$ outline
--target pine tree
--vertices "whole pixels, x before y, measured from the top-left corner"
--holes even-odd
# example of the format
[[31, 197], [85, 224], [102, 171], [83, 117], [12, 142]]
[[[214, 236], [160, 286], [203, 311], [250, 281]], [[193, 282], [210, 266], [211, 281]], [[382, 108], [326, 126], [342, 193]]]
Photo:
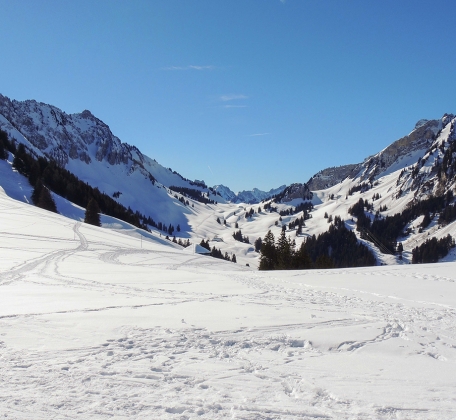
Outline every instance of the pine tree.
[[86, 209], [84, 222], [96, 226], [101, 226], [100, 214], [100, 210], [97, 202], [92, 198], [91, 198], [88, 204]]
[[31, 197], [33, 204], [35, 204], [37, 207], [38, 205], [39, 199], [41, 192], [42, 189], [44, 188], [42, 183], [41, 179], [38, 179], [35, 184], [35, 186], [32, 192]]
[[46, 187], [42, 186], [37, 202], [37, 207], [43, 208], [43, 209], [57, 213], [57, 210], [55, 202], [50, 192]]
[[260, 252], [262, 243], [262, 241], [261, 237], [260, 237], [256, 239], [254, 243], [255, 250], [256, 252]]
[[261, 246], [261, 251], [260, 249], [261, 254], [260, 259], [259, 270], [273, 270], [276, 265], [277, 254], [275, 244], [275, 239], [273, 233], [269, 230], [265, 237]]
[[280, 236], [277, 242], [276, 251], [277, 249], [277, 268], [283, 270], [292, 268], [292, 263], [294, 251], [294, 247], [292, 241], [286, 237], [285, 231], [282, 231]]
[[303, 241], [298, 251], [295, 253], [294, 258], [294, 264], [293, 264], [296, 269], [308, 269], [312, 268], [312, 261], [306, 248], [305, 241]]
[[0, 159], [5, 160], [7, 157], [8, 156], [5, 150], [3, 142], [0, 139]]

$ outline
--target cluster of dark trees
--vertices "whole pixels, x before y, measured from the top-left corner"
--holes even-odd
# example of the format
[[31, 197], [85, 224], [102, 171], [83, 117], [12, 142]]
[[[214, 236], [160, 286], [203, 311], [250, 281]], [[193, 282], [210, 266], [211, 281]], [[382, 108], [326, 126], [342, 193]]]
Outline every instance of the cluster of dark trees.
[[270, 230], [262, 241], [261, 250], [259, 270], [275, 270], [326, 268], [335, 268], [369, 266], [375, 265], [376, 261], [374, 256], [366, 246], [358, 242], [355, 234], [346, 228], [345, 223], [337, 215], [328, 231], [317, 236], [308, 237], [301, 245], [299, 249], [295, 249], [295, 241], [286, 236], [283, 230], [276, 242], [274, 236]]
[[[172, 242], [175, 243], [176, 243], [181, 246], [186, 248], [187, 247], [191, 245], [191, 243], [189, 239], [185, 240], [187, 241], [180, 239], [182, 238], [177, 239], [174, 235]], [[167, 239], [169, 239], [168, 235], [166, 238]]]
[[[51, 191], [88, 210], [89, 201], [93, 200], [98, 207], [98, 212], [120, 219], [142, 229], [149, 230], [147, 224], [171, 234], [175, 231], [172, 225], [167, 226], [161, 222], [157, 223], [150, 217], [146, 217], [137, 211], [133, 212], [130, 208], [125, 207], [106, 194], [82, 181], [69, 171], [57, 165], [55, 161], [49, 160], [43, 157], [35, 157], [20, 143], [17, 147], [14, 141], [10, 141], [6, 133], [0, 130], [0, 157], [6, 158], [6, 150], [14, 154], [13, 167], [20, 173], [28, 178], [29, 182], [34, 188], [32, 195], [32, 200], [35, 205], [51, 211], [57, 211], [50, 192]], [[101, 225], [96, 220], [94, 224]], [[91, 220], [90, 211], [89, 212], [89, 220]]]
[[[252, 206], [249, 211], [246, 210], [245, 214], [245, 218], [249, 218], [253, 217], [253, 216], [255, 212], [255, 211]], [[260, 209], [259, 213], [261, 211]]]
[[92, 198], [91, 198], [87, 206], [85, 214], [84, 222], [90, 224], [97, 226], [101, 226], [100, 213], [100, 209], [97, 202]]
[[[362, 199], [349, 209], [349, 213], [357, 218], [357, 230], [361, 232], [361, 236], [365, 239], [372, 240], [371, 234], [383, 245], [388, 252], [392, 253], [396, 252], [397, 238], [404, 234], [404, 230], [407, 224], [421, 215], [425, 215], [424, 228], [431, 222], [430, 214], [435, 214], [441, 212], [448, 207], [453, 199], [453, 194], [449, 191], [446, 195], [435, 197], [433, 196], [423, 200], [414, 203], [410, 203], [402, 213], [398, 213], [392, 216], [379, 217], [378, 212], [373, 218], [366, 214], [365, 210], [371, 209], [368, 202]], [[365, 235], [366, 229], [370, 235]]]
[[187, 206], [191, 205], [190, 204], [188, 200], [184, 200], [186, 199], [182, 196], [178, 197], [176, 193], [174, 196], [174, 198], [178, 199], [181, 203]]
[[313, 210], [314, 206], [313, 205], [310, 201], [308, 201], [301, 203], [295, 207], [293, 214], [299, 213], [299, 212], [303, 211], [306, 213], [308, 213]]
[[441, 163], [438, 168], [437, 173], [438, 178], [441, 179], [443, 173], [445, 173], [449, 179], [453, 178], [456, 173], [456, 142], [452, 141], [449, 145], [445, 152], [443, 157]]
[[358, 185], [353, 187], [349, 189], [348, 194], [348, 195], [352, 195], [356, 192], [360, 191], [363, 193], [367, 191], [371, 188], [371, 185], [369, 183], [365, 182], [363, 182]]
[[43, 209], [57, 213], [57, 210], [55, 202], [48, 188], [43, 185], [41, 181], [38, 181], [35, 186], [32, 192], [31, 198], [34, 205]]
[[426, 240], [426, 242], [412, 250], [412, 264], [427, 263], [434, 263], [447, 255], [450, 249], [455, 247], [455, 242], [451, 235], [447, 235], [447, 236], [438, 240], [434, 237], [430, 239]]
[[[281, 210], [279, 213], [280, 216], [284, 216], [293, 215], [298, 213], [302, 211], [303, 212], [304, 220], [306, 220], [311, 217], [309, 213], [313, 208], [313, 204], [309, 201], [305, 201], [294, 208], [292, 207], [288, 209], [284, 210]], [[273, 212], [278, 212], [278, 208], [271, 205], [271, 202], [269, 202], [264, 204], [264, 209], [267, 210], [272, 213]]]
[[1, 130], [0, 131], [0, 159], [4, 160], [8, 158], [8, 153], [10, 150], [13, 154], [15, 152], [15, 148], [14, 143], [11, 143], [8, 138], [7, 133]]
[[[204, 181], [196, 181], [198, 180], [193, 181], [182, 176], [181, 174], [174, 170], [174, 171], [170, 168], [168, 168], [169, 171], [178, 176], [183, 180], [187, 182], [191, 185], [199, 186], [199, 187], [203, 188], [207, 188], [206, 183], [205, 185]], [[214, 192], [213, 188], [211, 186], [209, 189]], [[154, 160], [155, 162], [155, 159]]]
[[235, 231], [232, 236], [233, 236], [234, 239], [240, 242], [246, 243], [250, 243], [249, 241], [249, 237], [247, 236], [243, 236], [241, 230], [237, 231]]
[[266, 202], [264, 205], [264, 210], [269, 210], [267, 211], [272, 212], [277, 211], [277, 207], [273, 207], [272, 204], [272, 202]]
[[295, 219], [295, 220], [290, 222], [288, 226], [290, 230], [293, 229], [297, 228], [297, 230], [296, 234], [298, 235], [302, 233], [302, 227], [306, 225], [305, 224], [304, 219], [305, 221], [304, 215], [299, 218]]
[[231, 259], [227, 252], [226, 251], [224, 255], [221, 250], [216, 248], [215, 246], [211, 249], [209, 244], [209, 240], [206, 240], [206, 242], [203, 238], [200, 244], [200, 245], [209, 251], [210, 251], [210, 256], [212, 257], [221, 259], [235, 263], [237, 262], [236, 257], [234, 253], [232, 254]]
[[177, 225], [177, 229], [176, 230], [172, 224], [170, 224], [167, 226], [161, 222], [159, 222], [155, 224], [149, 223], [148, 224], [149, 219], [150, 218], [146, 219], [147, 223], [147, 224], [151, 225], [164, 232], [170, 235], [173, 235], [174, 231], [177, 230], [177, 232], [180, 232], [180, 225]]
[[199, 190], [188, 188], [186, 187], [170, 186], [169, 189], [182, 195], [186, 197], [202, 203], [205, 204], [216, 204], [216, 202], [210, 199], [209, 199], [207, 194], [202, 192]]
[[254, 241], [255, 252], [260, 252], [262, 244], [262, 238], [260, 237], [258, 238]]
[[443, 210], [439, 215], [438, 223], [441, 225], [446, 225], [456, 220], [456, 205], [453, 204], [446, 207]]

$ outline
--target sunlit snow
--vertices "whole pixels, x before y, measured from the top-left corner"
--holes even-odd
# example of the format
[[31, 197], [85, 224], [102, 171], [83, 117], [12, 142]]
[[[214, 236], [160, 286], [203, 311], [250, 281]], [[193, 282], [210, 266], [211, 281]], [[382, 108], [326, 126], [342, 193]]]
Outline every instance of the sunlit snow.
[[0, 238], [1, 242], [0, 303], [0, 412], [7, 419], [203, 419], [235, 418], [240, 419], [392, 419], [448, 419], [456, 417], [456, 275], [453, 263], [415, 266], [409, 265], [332, 270], [258, 272], [243, 266], [181, 251], [153, 236], [143, 239], [92, 226], [11, 199], [0, 190]]

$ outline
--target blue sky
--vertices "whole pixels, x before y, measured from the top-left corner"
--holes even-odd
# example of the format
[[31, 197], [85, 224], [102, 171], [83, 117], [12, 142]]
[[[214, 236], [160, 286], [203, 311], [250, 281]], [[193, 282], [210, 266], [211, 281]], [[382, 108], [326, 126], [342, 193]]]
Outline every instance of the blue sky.
[[32, 99], [52, 104], [70, 114], [88, 109], [107, 124], [122, 141], [135, 145], [144, 153], [188, 178], [205, 180], [210, 185], [225, 184], [235, 191], [254, 188], [267, 189], [294, 182], [305, 182], [317, 171], [326, 167], [359, 162], [411, 131], [420, 118], [440, 118], [445, 112], [456, 113], [455, 1], [377, 0], [250, 0], [50, 1], [0, 0], [2, 21], [1, 40], [0, 93], [17, 100]]

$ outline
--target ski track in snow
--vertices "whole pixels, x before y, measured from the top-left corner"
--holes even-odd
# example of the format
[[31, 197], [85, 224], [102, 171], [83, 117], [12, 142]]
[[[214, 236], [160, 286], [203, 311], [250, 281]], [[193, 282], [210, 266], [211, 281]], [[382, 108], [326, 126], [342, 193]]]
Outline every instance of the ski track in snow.
[[[250, 271], [208, 258], [183, 253], [145, 242], [144, 249], [135, 248], [132, 241], [77, 222], [71, 226], [60, 220], [60, 231], [33, 233], [36, 226], [30, 222], [35, 210], [20, 206], [16, 210], [25, 214], [17, 229], [1, 226], [0, 235], [18, 263], [0, 271], [0, 291], [14, 300], [17, 290], [60, 290], [66, 293], [80, 293], [88, 299], [54, 305], [38, 304], [28, 311], [17, 300], [18, 311], [13, 304], [0, 315], [0, 414], [8, 419], [147, 419], [223, 419], [448, 419], [456, 417], [455, 375], [456, 347], [456, 307], [454, 298], [438, 301], [439, 294], [404, 293], [400, 286], [390, 292], [378, 285], [385, 281], [434, 288], [455, 286], [451, 267], [434, 271], [408, 267], [263, 273]], [[25, 239], [28, 244], [48, 242], [47, 248], [32, 250], [40, 255], [20, 260], [20, 245]], [[104, 336], [93, 333], [100, 316], [113, 322], [102, 325]], [[157, 321], [153, 311], [169, 311]]]

